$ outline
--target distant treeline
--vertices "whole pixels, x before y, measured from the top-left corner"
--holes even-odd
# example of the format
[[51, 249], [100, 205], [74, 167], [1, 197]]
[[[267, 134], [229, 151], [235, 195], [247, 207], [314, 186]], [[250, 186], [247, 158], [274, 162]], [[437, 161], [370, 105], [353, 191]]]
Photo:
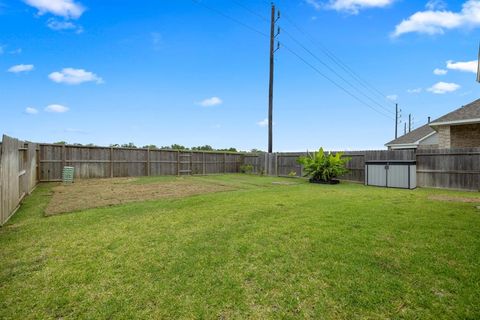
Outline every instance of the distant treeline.
[[[189, 151], [187, 150], [196, 151], [212, 151], [235, 152], [243, 152], [245, 151], [240, 151], [233, 147], [229, 148], [219, 149], [213, 148], [212, 146], [208, 145], [193, 147], [190, 148], [182, 145], [177, 144], [173, 144], [169, 146], [157, 146], [152, 144], [150, 145], [145, 145], [141, 148], [148, 149], [163, 149], [180, 150]], [[110, 144], [109, 147], [118, 148], [139, 148], [134, 143], [130, 142], [125, 144]], [[72, 145], [78, 146], [95, 147], [96, 145], [91, 143], [87, 144], [73, 143]], [[63, 141], [59, 141], [53, 144], [65, 145], [69, 143]], [[249, 151], [254, 153], [264, 152], [263, 150], [253, 149]]]

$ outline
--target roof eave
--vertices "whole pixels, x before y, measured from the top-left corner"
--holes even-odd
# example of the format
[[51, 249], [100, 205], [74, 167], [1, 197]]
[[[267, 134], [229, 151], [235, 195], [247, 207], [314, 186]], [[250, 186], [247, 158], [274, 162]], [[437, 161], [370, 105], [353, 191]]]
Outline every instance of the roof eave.
[[429, 125], [432, 127], [446, 125], [454, 125], [471, 124], [480, 123], [480, 118], [473, 118], [475, 119], [456, 120], [450, 121], [432, 122]]
[[437, 133], [438, 132], [434, 131], [426, 135], [420, 139], [411, 143], [403, 143], [399, 144], [390, 142], [384, 145], [384, 146], [388, 147], [397, 146], [405, 147], [403, 146], [413, 146], [417, 147], [420, 143], [420, 142]]

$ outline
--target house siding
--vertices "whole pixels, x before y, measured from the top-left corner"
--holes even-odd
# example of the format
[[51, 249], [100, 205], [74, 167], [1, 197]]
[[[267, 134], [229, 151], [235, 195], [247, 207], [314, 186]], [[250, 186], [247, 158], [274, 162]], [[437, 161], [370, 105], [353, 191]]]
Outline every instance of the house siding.
[[432, 148], [432, 146], [437, 147], [438, 147], [439, 140], [438, 137], [438, 133], [436, 133], [427, 138], [422, 140], [419, 144], [419, 147], [428, 146], [428, 148]]

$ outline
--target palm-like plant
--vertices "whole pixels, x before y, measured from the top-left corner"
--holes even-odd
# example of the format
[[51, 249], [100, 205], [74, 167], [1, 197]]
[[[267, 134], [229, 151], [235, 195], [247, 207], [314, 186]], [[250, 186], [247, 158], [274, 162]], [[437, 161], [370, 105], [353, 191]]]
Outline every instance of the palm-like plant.
[[327, 155], [321, 147], [318, 152], [314, 152], [308, 156], [300, 157], [297, 161], [304, 166], [304, 170], [305, 176], [309, 176], [313, 182], [319, 181], [324, 182], [330, 182], [334, 179], [348, 172], [346, 164], [351, 158], [342, 157], [344, 153], [335, 153], [337, 154], [327, 153]]

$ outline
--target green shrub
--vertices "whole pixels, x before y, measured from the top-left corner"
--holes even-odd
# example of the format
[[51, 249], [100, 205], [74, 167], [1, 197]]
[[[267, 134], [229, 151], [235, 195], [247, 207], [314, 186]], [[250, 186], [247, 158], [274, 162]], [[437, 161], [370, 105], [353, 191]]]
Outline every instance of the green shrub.
[[321, 147], [319, 151], [304, 157], [301, 157], [297, 160], [299, 164], [304, 165], [304, 170], [305, 176], [309, 177], [314, 181], [318, 181], [329, 182], [338, 177], [348, 172], [346, 164], [351, 158], [342, 157], [344, 153], [335, 153], [337, 154], [327, 153], [327, 155]]
[[249, 164], [244, 165], [240, 166], [240, 171], [241, 173], [250, 174], [252, 173], [254, 168], [253, 169], [253, 165]]

